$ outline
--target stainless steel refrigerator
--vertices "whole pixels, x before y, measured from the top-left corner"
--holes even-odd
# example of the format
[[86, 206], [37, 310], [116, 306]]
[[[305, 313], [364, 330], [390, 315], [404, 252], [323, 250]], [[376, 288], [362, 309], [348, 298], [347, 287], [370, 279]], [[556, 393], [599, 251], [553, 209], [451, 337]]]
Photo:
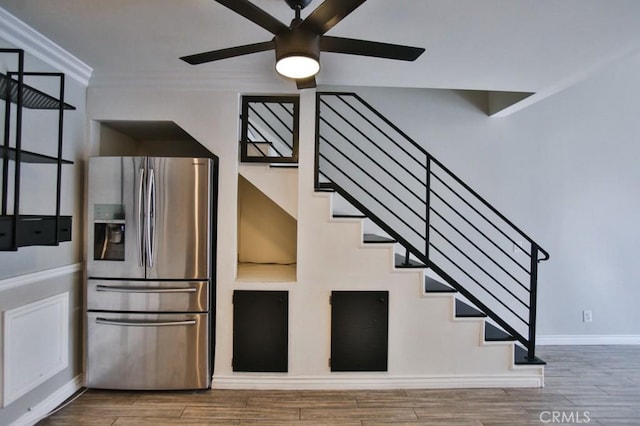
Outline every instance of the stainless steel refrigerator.
[[212, 282], [212, 224], [214, 177], [213, 162], [209, 159], [193, 158], [115, 157], [91, 157], [89, 161], [87, 282], [86, 319], [87, 326], [86, 387], [113, 389], [194, 389], [210, 387], [211, 351], [210, 326]]

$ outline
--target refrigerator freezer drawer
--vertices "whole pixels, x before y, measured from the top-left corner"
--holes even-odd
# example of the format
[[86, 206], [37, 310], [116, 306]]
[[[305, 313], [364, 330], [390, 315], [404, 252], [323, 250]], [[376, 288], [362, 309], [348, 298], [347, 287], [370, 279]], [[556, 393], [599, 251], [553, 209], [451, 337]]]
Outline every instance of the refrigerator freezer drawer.
[[171, 282], [155, 281], [129, 281], [89, 279], [87, 289], [87, 310], [94, 310], [140, 312], [207, 312], [209, 304], [208, 281], [175, 281]]
[[208, 314], [160, 314], [156, 315], [89, 312], [87, 317], [88, 325], [87, 388], [140, 390], [203, 389], [209, 387]]

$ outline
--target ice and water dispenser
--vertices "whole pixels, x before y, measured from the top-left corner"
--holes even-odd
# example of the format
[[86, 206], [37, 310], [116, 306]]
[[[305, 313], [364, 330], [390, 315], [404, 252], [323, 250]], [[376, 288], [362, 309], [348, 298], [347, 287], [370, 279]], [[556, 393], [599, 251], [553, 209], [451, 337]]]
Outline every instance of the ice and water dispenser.
[[94, 260], [125, 261], [125, 243], [126, 233], [124, 205], [116, 204], [96, 204], [94, 207]]

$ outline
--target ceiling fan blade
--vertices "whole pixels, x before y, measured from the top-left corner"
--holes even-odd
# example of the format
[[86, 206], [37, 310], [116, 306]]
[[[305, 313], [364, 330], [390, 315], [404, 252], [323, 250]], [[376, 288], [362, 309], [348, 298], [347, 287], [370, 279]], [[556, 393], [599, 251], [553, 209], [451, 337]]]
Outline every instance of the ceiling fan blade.
[[288, 26], [284, 24], [277, 19], [247, 0], [214, 0], [223, 5], [258, 25], [275, 35], [283, 31], [288, 30]]
[[315, 76], [314, 76], [309, 77], [304, 79], [300, 79], [296, 80], [296, 84], [298, 89], [303, 89], [314, 88], [316, 87], [316, 83]]
[[413, 47], [393, 44], [369, 41], [345, 38], [337, 37], [323, 36], [320, 41], [320, 50], [322, 51], [375, 57], [398, 60], [413, 61], [419, 57], [425, 50], [424, 48]]
[[275, 43], [272, 39], [271, 41], [246, 45], [234, 47], [200, 53], [181, 57], [180, 59], [192, 65], [195, 65], [218, 60], [254, 53], [270, 50], [275, 48]]
[[316, 34], [322, 35], [328, 31], [345, 17], [367, 0], [325, 0], [322, 4], [315, 9], [303, 22], [301, 26], [311, 31]]

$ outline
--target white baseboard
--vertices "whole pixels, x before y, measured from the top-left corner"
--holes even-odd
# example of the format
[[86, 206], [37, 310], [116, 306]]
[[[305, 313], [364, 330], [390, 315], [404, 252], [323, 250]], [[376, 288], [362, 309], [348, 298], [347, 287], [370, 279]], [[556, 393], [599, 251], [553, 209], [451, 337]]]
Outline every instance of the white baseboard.
[[84, 380], [82, 375], [78, 375], [47, 398], [35, 406], [29, 411], [12, 423], [10, 426], [29, 426], [33, 425], [80, 389], [82, 388]]
[[541, 372], [537, 374], [533, 372], [519, 374], [480, 376], [393, 376], [347, 377], [332, 376], [328, 377], [304, 377], [247, 375], [243, 374], [222, 376], [214, 376], [212, 382], [212, 389], [289, 390], [368, 390], [391, 389], [435, 389], [458, 388], [531, 388], [544, 387], [544, 378]]
[[536, 344], [540, 346], [549, 345], [640, 345], [640, 335], [544, 335], [536, 337]]

